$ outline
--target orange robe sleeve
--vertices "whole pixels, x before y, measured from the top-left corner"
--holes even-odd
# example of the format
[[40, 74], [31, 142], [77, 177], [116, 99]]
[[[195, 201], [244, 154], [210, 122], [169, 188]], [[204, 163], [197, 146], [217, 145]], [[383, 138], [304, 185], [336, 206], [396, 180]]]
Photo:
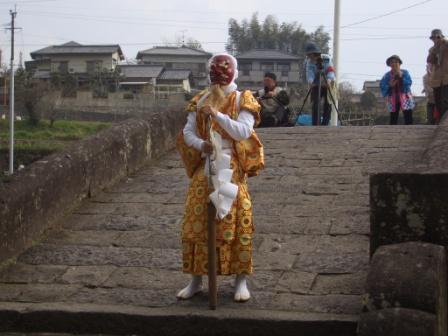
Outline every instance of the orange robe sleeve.
[[255, 121], [254, 127], [255, 126], [257, 126], [260, 122], [261, 118], [260, 114], [261, 106], [255, 98], [250, 90], [246, 90], [242, 92], [240, 99], [240, 110], [245, 110], [253, 114]]
[[[236, 142], [235, 146], [238, 157], [243, 169], [249, 177], [258, 175], [260, 171], [264, 168], [264, 151], [263, 146], [255, 131], [253, 131], [250, 137], [245, 140]], [[253, 95], [251, 91], [247, 90], [242, 92], [240, 100], [240, 110], [244, 110], [253, 114], [255, 122], [253, 126], [257, 126], [260, 122], [260, 113], [261, 107], [260, 105]]]
[[[201, 156], [201, 152], [194, 148], [187, 145], [184, 139], [183, 129], [181, 129], [176, 138], [176, 147], [180, 155], [186, 171], [188, 177], [191, 178], [196, 170], [199, 166], [202, 160]], [[188, 104], [186, 108], [186, 112], [197, 112], [197, 105], [202, 96], [207, 92], [204, 90], [191, 99]]]

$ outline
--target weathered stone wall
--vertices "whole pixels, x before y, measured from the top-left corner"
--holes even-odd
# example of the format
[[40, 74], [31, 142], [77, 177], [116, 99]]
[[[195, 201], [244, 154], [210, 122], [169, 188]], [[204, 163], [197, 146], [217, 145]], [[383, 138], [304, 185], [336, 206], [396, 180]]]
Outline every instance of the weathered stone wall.
[[390, 173], [382, 173], [370, 177], [371, 228], [370, 251], [372, 255], [379, 246], [410, 241], [423, 241], [448, 246], [448, 174]]
[[371, 229], [371, 240], [370, 251], [372, 255], [377, 248], [382, 245], [410, 241], [423, 241], [448, 246], [448, 122], [446, 118], [443, 124], [439, 125], [432, 140], [429, 144], [420, 164], [414, 167], [403, 166], [398, 171], [376, 174], [371, 176], [370, 181]]
[[397, 171], [381, 173], [371, 176], [370, 181], [371, 233], [370, 248], [372, 259], [366, 286], [367, 295], [364, 305], [367, 312], [361, 314], [358, 326], [358, 336], [381, 335], [419, 335], [447, 335], [447, 266], [446, 249], [448, 242], [448, 122], [446, 117], [435, 133], [419, 163], [414, 166], [403, 166]]
[[152, 159], [154, 159], [175, 146], [175, 136], [185, 122], [185, 114], [180, 111], [153, 115], [149, 120], [131, 120], [123, 122], [78, 143], [66, 149], [35, 162], [25, 169], [15, 174], [10, 182], [0, 185], [0, 263], [16, 255], [28, 247], [48, 228], [65, 214], [79, 204], [82, 199], [96, 193], [100, 190], [134, 171]]

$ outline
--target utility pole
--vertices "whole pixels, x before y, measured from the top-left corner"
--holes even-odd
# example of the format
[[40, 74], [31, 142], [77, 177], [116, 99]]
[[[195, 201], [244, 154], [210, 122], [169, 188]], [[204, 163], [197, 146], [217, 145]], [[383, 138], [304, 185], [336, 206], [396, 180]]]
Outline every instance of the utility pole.
[[336, 109], [338, 106], [337, 93], [338, 93], [339, 63], [339, 53], [340, 17], [340, 0], [335, 0], [334, 19], [334, 25], [333, 48], [333, 60], [335, 71], [336, 95], [335, 99], [336, 108], [334, 106], [332, 109], [330, 126], [337, 126], [338, 120], [338, 113]]
[[19, 69], [23, 69], [23, 54], [21, 50], [19, 53], [19, 62], [18, 67]]
[[14, 38], [15, 28], [14, 24], [17, 13], [15, 7], [14, 11], [10, 10], [11, 20], [11, 27], [6, 29], [11, 29], [11, 48], [10, 71], [10, 90], [9, 107], [10, 105], [9, 114], [9, 130], [10, 134], [9, 139], [9, 174], [12, 175], [14, 171], [14, 117], [15, 119], [14, 112]]

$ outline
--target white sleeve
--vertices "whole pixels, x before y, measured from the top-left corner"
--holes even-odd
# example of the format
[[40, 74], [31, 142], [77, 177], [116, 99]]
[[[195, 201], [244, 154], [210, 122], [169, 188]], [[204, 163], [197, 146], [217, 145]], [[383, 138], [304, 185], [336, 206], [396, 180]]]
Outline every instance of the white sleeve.
[[253, 127], [255, 122], [254, 116], [249, 112], [244, 110], [240, 110], [238, 119], [236, 120], [231, 119], [228, 115], [218, 112], [215, 119], [219, 124], [234, 140], [239, 141], [249, 138], [253, 131]]
[[194, 148], [200, 151], [202, 151], [202, 145], [204, 141], [197, 135], [196, 128], [196, 112], [189, 112], [186, 125], [184, 127], [183, 132], [185, 143], [189, 146]]

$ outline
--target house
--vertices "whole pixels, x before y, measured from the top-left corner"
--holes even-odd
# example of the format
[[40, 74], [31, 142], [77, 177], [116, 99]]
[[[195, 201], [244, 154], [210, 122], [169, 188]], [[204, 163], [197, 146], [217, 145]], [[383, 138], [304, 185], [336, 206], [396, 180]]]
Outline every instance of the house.
[[168, 93], [179, 92], [191, 92], [192, 83], [193, 81], [192, 70], [164, 70], [157, 79], [156, 89], [158, 93], [164, 92]]
[[373, 93], [377, 99], [382, 99], [382, 97], [380, 87], [380, 80], [377, 80], [373, 81], [364, 81], [363, 88], [364, 91]]
[[121, 79], [119, 83], [120, 88], [124, 89], [126, 91], [139, 92], [147, 90], [150, 91], [155, 87], [158, 78], [163, 71], [163, 66], [145, 65], [119, 65]]
[[124, 56], [119, 45], [83, 45], [72, 41], [61, 45], [49, 46], [39, 50], [30, 53], [33, 60], [25, 63], [27, 70], [33, 70], [36, 78], [49, 78], [51, 73], [89, 75], [103, 71], [114, 71], [120, 60], [124, 60]]
[[167, 70], [190, 70], [192, 74], [192, 83], [193, 87], [198, 88], [205, 87], [207, 84], [207, 63], [212, 54], [204, 51], [184, 46], [180, 47], [156, 47], [138, 52], [137, 57], [141, 64], [150, 65], [157, 65], [162, 66]]
[[298, 56], [289, 54], [278, 50], [260, 49], [254, 49], [237, 55], [239, 73], [237, 81], [238, 81], [240, 87], [255, 90], [261, 88], [263, 84], [263, 77], [266, 72], [271, 72], [276, 73], [278, 85], [284, 87], [293, 84], [297, 84], [301, 82], [301, 72], [303, 68], [303, 58]]
[[126, 90], [135, 92], [144, 91], [153, 91], [154, 88], [157, 93], [162, 92], [168, 94], [182, 92], [190, 92], [192, 87], [193, 79], [191, 70], [178, 70], [166, 69], [162, 66], [158, 65], [150, 65], [141, 64], [137, 65], [119, 65], [121, 77], [120, 87]]

